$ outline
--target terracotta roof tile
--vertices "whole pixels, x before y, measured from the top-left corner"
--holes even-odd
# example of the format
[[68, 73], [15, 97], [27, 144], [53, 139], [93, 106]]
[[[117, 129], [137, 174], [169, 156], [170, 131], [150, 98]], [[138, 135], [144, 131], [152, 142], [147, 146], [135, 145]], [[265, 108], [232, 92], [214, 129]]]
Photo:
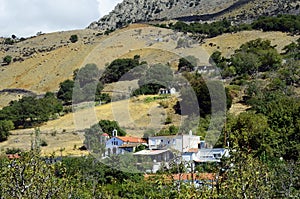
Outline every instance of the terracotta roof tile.
[[145, 139], [136, 137], [131, 137], [121, 136], [116, 137], [124, 142], [133, 143], [147, 143], [147, 141]]
[[188, 151], [188, 152], [197, 153], [198, 152], [198, 148], [190, 148]]
[[[162, 175], [163, 178], [165, 178], [165, 180], [172, 180], [170, 179], [177, 180], [191, 180], [192, 178], [196, 180], [214, 180], [216, 176], [216, 174], [214, 173], [194, 173], [193, 175], [190, 173], [182, 173], [180, 174], [172, 174], [171, 176], [169, 175]], [[160, 176], [160, 174], [145, 174], [144, 176], [146, 179], [157, 176]]]
[[6, 156], [10, 159], [18, 159], [21, 157], [17, 154], [9, 154]]

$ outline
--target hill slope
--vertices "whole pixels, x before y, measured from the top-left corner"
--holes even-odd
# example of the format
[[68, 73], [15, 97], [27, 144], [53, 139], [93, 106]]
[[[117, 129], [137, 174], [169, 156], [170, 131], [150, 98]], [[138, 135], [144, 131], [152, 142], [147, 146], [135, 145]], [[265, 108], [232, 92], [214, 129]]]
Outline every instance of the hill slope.
[[[225, 55], [229, 55], [243, 43], [253, 39], [260, 38], [270, 39], [273, 45], [277, 45], [277, 49], [280, 50], [286, 45], [293, 41], [297, 40], [298, 36], [291, 36], [285, 33], [276, 32], [247, 31], [230, 34], [225, 34], [214, 38], [208, 39], [202, 44], [190, 40], [186, 34], [175, 32], [171, 30], [154, 27], [143, 24], [135, 24], [128, 27], [116, 31], [107, 36], [95, 36], [99, 32], [92, 30], [85, 30], [47, 34], [26, 40], [27, 43], [18, 43], [8, 47], [11, 48], [6, 53], [2, 52], [2, 57], [8, 52], [14, 52], [10, 55], [17, 56], [21, 55], [17, 50], [22, 44], [26, 48], [34, 48], [38, 49], [42, 46], [47, 47], [53, 45], [49, 38], [52, 37], [51, 41], [60, 43], [62, 39], [66, 44], [59, 47], [48, 52], [36, 52], [22, 61], [14, 62], [7, 66], [3, 66], [0, 75], [2, 82], [1, 89], [16, 89], [42, 94], [48, 91], [57, 91], [60, 82], [72, 76], [74, 69], [82, 67], [87, 63], [96, 63], [98, 67], [103, 69], [106, 63], [110, 62], [117, 58], [126, 57], [132, 57], [138, 53], [141, 57], [141, 61], [146, 61], [151, 64], [158, 63], [168, 63], [176, 70], [178, 59], [185, 56], [192, 55], [199, 58], [199, 65], [207, 65], [209, 55], [215, 50], [221, 50]], [[97, 120], [104, 119], [118, 119], [121, 125], [131, 135], [140, 135], [149, 127], [156, 129], [163, 127], [162, 122], [166, 116], [166, 110], [159, 107], [157, 102], [146, 104], [141, 100], [129, 102], [129, 104], [125, 101], [116, 102], [95, 108], [95, 113]], [[44, 153], [58, 152], [63, 145], [65, 149], [64, 154], [80, 154], [81, 152], [77, 150], [73, 150], [75, 144], [78, 148], [83, 142], [82, 135], [74, 124], [76, 124], [73, 114], [67, 114], [40, 127], [42, 132], [42, 138], [48, 142], [48, 147], [44, 148]], [[25, 148], [30, 146], [31, 133], [33, 129], [27, 130], [17, 130], [10, 136], [8, 141], [0, 144], [0, 148], [15, 147]], [[104, 91], [124, 90], [128, 90], [130, 85], [133, 89], [137, 82], [131, 82], [120, 82], [117, 84], [108, 84]], [[10, 99], [19, 99], [18, 93], [0, 93], [0, 101], [2, 106], [6, 105]], [[82, 111], [81, 115], [87, 123], [76, 123], [83, 129], [96, 122], [88, 110], [85, 115]], [[76, 43], [67, 43], [71, 34], [79, 34], [79, 41]], [[178, 42], [181, 38], [189, 42], [189, 46], [185, 48], [178, 48]], [[171, 113], [175, 123], [179, 124], [181, 119], [179, 115], [175, 115]], [[130, 107], [131, 120], [124, 116], [123, 113], [128, 113], [125, 107]], [[50, 135], [54, 132], [58, 132], [56, 136]], [[152, 116], [158, 120], [151, 120]], [[91, 115], [91, 120], [87, 118]], [[158, 124], [155, 128], [154, 124]]]
[[158, 20], [166, 20], [177, 19], [183, 21], [210, 21], [218, 19], [228, 18], [230, 20], [238, 23], [243, 22], [248, 22], [258, 17], [263, 15], [292, 14], [299, 14], [300, 8], [299, 10], [300, 3], [296, 0], [194, 0], [190, 1], [182, 0], [159, 0], [161, 1], [153, 0], [125, 0], [116, 6], [114, 10], [107, 15], [103, 17], [98, 21], [91, 23], [88, 27], [89, 29], [107, 30], [119, 28], [127, 24], [139, 22], [146, 22]]

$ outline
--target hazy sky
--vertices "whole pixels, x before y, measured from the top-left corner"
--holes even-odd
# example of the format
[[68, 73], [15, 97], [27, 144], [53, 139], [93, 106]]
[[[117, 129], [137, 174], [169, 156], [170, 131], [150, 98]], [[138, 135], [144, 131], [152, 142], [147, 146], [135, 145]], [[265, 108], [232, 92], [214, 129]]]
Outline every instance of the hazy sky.
[[109, 13], [117, 3], [122, 2], [122, 0], [0, 0], [0, 37], [3, 36], [9, 37], [14, 34], [18, 37], [25, 37], [34, 35], [41, 30], [44, 33], [65, 30], [82, 29], [88, 26], [91, 22], [96, 21], [102, 16]]

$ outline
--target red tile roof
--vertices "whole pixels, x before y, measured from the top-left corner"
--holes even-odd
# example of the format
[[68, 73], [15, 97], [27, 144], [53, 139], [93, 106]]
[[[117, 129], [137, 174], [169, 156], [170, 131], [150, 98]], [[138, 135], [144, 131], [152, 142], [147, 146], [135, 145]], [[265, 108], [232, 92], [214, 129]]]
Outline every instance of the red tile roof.
[[116, 137], [124, 142], [133, 143], [147, 143], [147, 141], [145, 139], [136, 137], [131, 137], [121, 136]]
[[177, 180], [192, 180], [192, 178], [196, 180], [214, 180], [216, 176], [216, 174], [214, 173], [193, 173], [193, 175], [192, 177], [192, 173], [182, 173], [180, 174], [163, 175], [157, 174], [146, 174], [144, 175], [145, 179], [148, 179], [152, 177], [159, 176], [163, 177], [166, 180], [172, 180], [170, 179]]
[[198, 148], [190, 148], [188, 151], [188, 152], [197, 153], [198, 152]]
[[7, 154], [7, 157], [10, 159], [18, 159], [21, 157], [17, 154]]
[[202, 180], [214, 180], [216, 175], [213, 173], [196, 173], [192, 174], [194, 175], [193, 177], [191, 173], [184, 173], [180, 174], [173, 174], [172, 176], [174, 180], [180, 180], [178, 179], [185, 180], [191, 180], [192, 178]]

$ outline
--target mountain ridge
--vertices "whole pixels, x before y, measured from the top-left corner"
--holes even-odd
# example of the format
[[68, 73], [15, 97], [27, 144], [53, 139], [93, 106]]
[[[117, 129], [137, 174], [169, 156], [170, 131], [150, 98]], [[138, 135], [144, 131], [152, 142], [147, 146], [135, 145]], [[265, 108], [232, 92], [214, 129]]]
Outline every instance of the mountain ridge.
[[246, 22], [250, 22], [260, 16], [271, 16], [281, 14], [300, 14], [300, 3], [296, 0], [261, 0], [263, 1], [255, 0], [194, 0], [190, 1], [182, 0], [174, 0], [170, 1], [162, 0], [125, 0], [120, 3], [107, 15], [106, 15], [99, 20], [91, 23], [87, 28], [89, 29], [106, 30], [111, 30], [119, 28], [131, 23], [142, 22], [146, 23], [152, 21], [176, 20], [185, 21], [210, 21], [223, 19], [225, 18], [236, 23]]

